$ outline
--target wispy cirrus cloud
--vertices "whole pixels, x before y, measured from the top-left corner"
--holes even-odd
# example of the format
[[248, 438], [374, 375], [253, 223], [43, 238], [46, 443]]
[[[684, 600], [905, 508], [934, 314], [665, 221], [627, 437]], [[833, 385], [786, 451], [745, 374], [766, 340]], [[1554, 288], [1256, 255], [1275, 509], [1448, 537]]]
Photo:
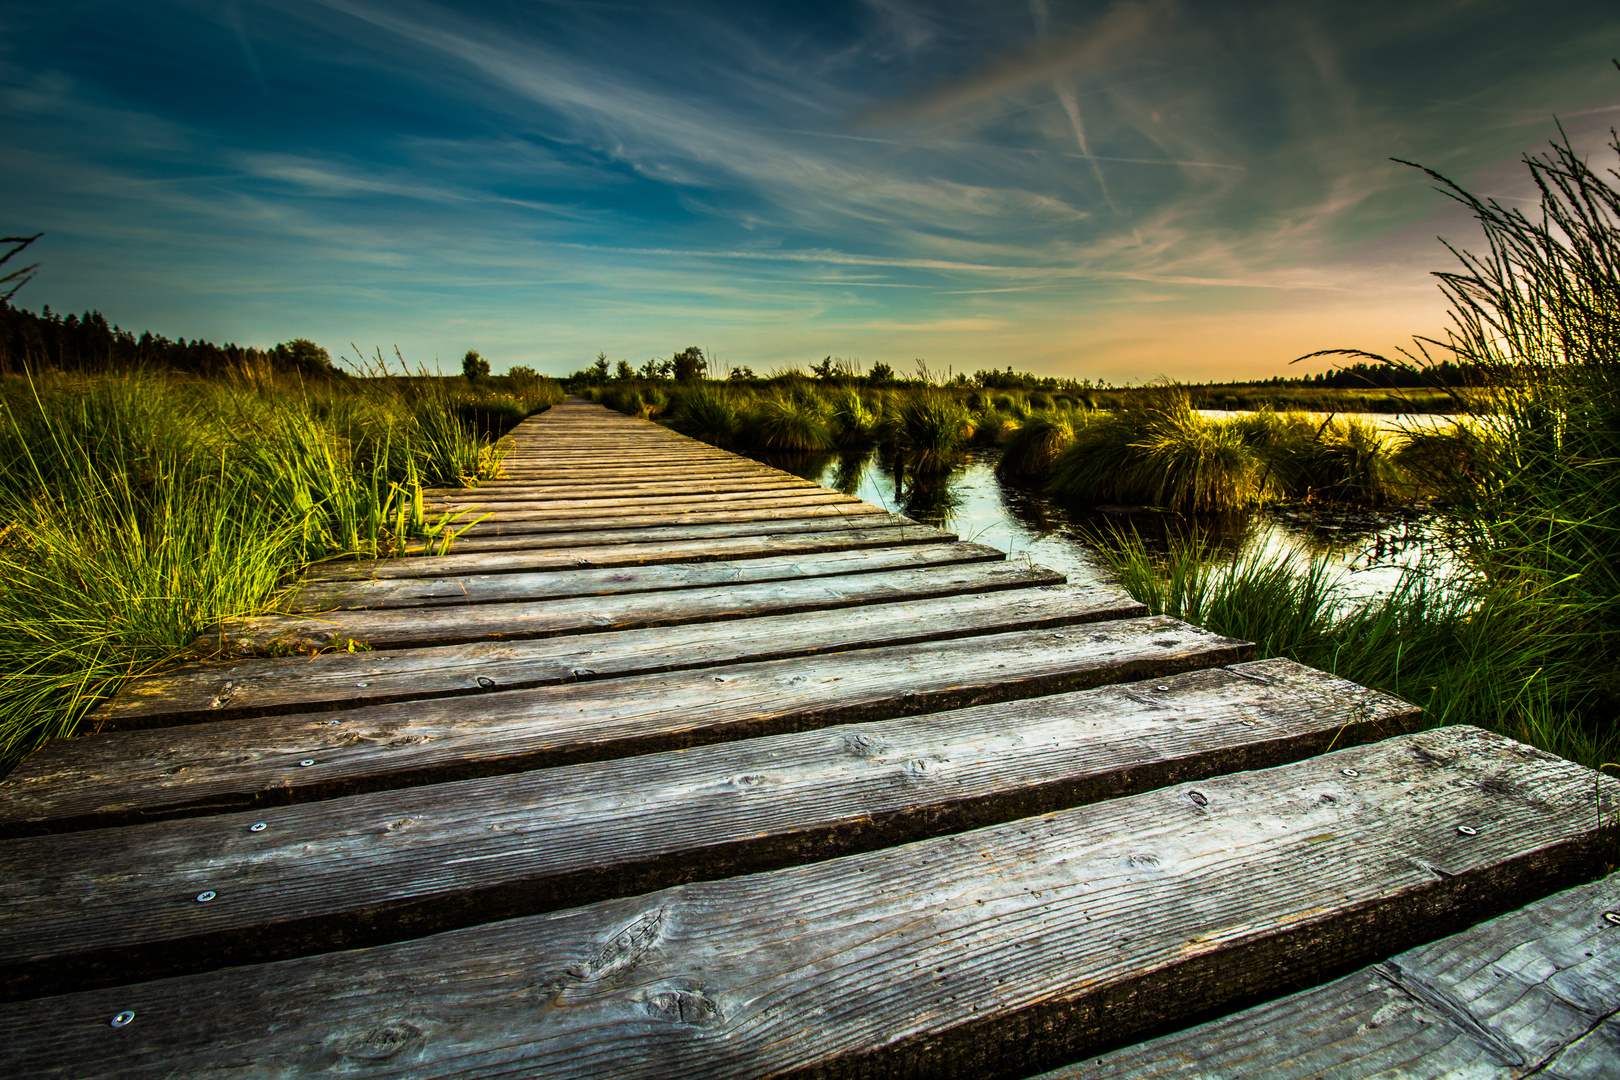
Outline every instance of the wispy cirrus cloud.
[[1562, 111], [1587, 147], [1620, 100], [1605, 58], [1620, 39], [1620, 18], [1598, 2], [1532, 10], [1527, 0], [1440, 8], [1376, 0], [1369, 6], [1248, 0], [1214, 9], [1177, 0], [1035, 0], [1028, 6], [869, 0], [813, 9], [715, 5], [524, 6], [366, 0], [163, 0], [138, 8], [74, 0], [5, 16], [28, 50], [0, 43], [0, 218], [47, 231], [47, 273], [29, 289], [57, 306], [118, 306], [120, 321], [241, 340], [291, 336], [401, 341], [413, 355], [454, 354], [477, 343], [498, 360], [569, 369], [602, 348], [629, 356], [667, 350], [683, 334], [765, 365], [828, 352], [877, 358], [985, 359], [1119, 378], [1142, 366], [1187, 364], [1188, 342], [1268, 373], [1310, 348], [1310, 313], [1384, 337], [1438, 316], [1425, 272], [1438, 261], [1432, 233], [1467, 231], [1421, 178], [1389, 157], [1416, 158], [1520, 199], [1511, 158], [1550, 132], [1549, 114]]

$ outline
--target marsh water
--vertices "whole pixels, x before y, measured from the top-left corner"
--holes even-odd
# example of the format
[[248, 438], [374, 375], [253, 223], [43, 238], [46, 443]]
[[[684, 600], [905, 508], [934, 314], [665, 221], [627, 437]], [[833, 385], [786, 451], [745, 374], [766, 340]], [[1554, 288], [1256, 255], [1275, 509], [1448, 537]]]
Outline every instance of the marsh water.
[[1232, 515], [1185, 517], [1140, 507], [1095, 506], [1051, 497], [1033, 488], [1002, 482], [994, 475], [999, 448], [971, 450], [948, 475], [923, 479], [896, 473], [879, 450], [802, 456], [753, 455], [765, 463], [979, 543], [1067, 574], [1071, 583], [1109, 583], [1113, 578], [1097, 546], [1113, 534], [1134, 531], [1153, 546], [1188, 534], [1202, 539], [1217, 553], [1255, 547], [1302, 561], [1323, 555], [1343, 570], [1342, 586], [1347, 600], [1389, 592], [1408, 566], [1445, 574], [1450, 565], [1434, 513], [1421, 509], [1362, 510], [1292, 505], [1268, 507]]

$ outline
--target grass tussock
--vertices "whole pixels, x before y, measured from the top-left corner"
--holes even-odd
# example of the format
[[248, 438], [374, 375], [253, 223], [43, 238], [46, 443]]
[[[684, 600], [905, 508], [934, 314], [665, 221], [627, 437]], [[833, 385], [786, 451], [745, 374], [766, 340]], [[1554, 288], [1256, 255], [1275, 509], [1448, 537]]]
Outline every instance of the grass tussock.
[[411, 537], [447, 535], [448, 523], [430, 521], [423, 511], [422, 487], [471, 485], [497, 471], [501, 454], [490, 432], [505, 426], [515, 398], [501, 395], [485, 403], [476, 391], [453, 389], [450, 380], [381, 379], [309, 384], [256, 381], [207, 382], [148, 376], [12, 378], [0, 381], [0, 561], [0, 654], [8, 659], [0, 678], [0, 770], [5, 770], [46, 738], [75, 732], [89, 709], [128, 678], [173, 662], [201, 632], [221, 619], [262, 611], [285, 575], [316, 559], [388, 555]]
[[[1022, 424], [1009, 428], [1008, 422], [992, 415], [980, 426], [980, 431], [992, 425], [997, 437], [983, 440], [987, 442], [1001, 441], [1005, 446], [996, 467], [997, 476], [1006, 479], [1027, 479], [1046, 476], [1061, 453], [1075, 440], [1076, 426], [1072, 414], [1067, 412], [1036, 413]], [[976, 431], [976, 442], [981, 438]]]
[[1193, 411], [1184, 392], [1166, 387], [1158, 396], [1138, 406], [1094, 414], [1076, 424], [1074, 438], [1052, 461], [1046, 485], [1049, 491], [1068, 498], [1105, 504], [1141, 504], [1184, 513], [1219, 512], [1242, 508], [1260, 498], [1265, 466], [1243, 439], [1241, 431], [1229, 422], [1208, 420]]

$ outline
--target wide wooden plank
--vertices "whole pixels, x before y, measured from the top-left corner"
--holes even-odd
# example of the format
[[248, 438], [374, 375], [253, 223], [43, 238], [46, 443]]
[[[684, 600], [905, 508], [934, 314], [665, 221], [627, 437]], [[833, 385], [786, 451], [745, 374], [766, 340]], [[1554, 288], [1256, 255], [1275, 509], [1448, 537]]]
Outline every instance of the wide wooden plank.
[[192, 649], [204, 655], [305, 652], [359, 645], [375, 649], [412, 648], [496, 639], [528, 639], [754, 617], [759, 615], [822, 610], [872, 603], [1063, 584], [1065, 576], [1045, 568], [1000, 562], [958, 563], [868, 573], [719, 586], [715, 588], [626, 593], [510, 603], [368, 611], [336, 611], [316, 616], [276, 616], [232, 623], [198, 639]]
[[[17, 1071], [32, 1076], [189, 1076], [206, 1071], [274, 1078], [351, 1069], [410, 1076], [1017, 1076], [1115, 1039], [1392, 952], [1575, 883], [1595, 853], [1594, 782], [1616, 794], [1617, 783], [1488, 732], [1452, 726], [1266, 770], [1229, 775], [860, 855], [609, 901], [387, 945], [0, 1005], [0, 1034]], [[176, 898], [176, 918], [196, 918], [209, 910]], [[125, 1010], [134, 1020], [112, 1031], [108, 1020]]]
[[458, 646], [256, 659], [191, 665], [127, 683], [91, 717], [98, 726], [133, 728], [430, 698], [485, 693], [481, 679], [507, 689], [837, 651], [1138, 617], [1147, 609], [1123, 593], [1087, 586], [1024, 589], [1009, 593], [974, 594], [780, 616], [765, 616], [727, 624], [712, 623], [514, 642], [482, 642]]
[[652, 513], [600, 517], [592, 515], [575, 519], [553, 515], [531, 518], [504, 519], [497, 514], [478, 520], [480, 515], [465, 515], [472, 524], [463, 526], [456, 544], [470, 538], [584, 531], [607, 532], [628, 529], [662, 528], [667, 529], [686, 528], [694, 525], [796, 521], [812, 518], [847, 520], [863, 526], [865, 517], [886, 519], [894, 515], [880, 507], [860, 501], [846, 502], [822, 500], [818, 502], [791, 504], [780, 507], [751, 507], [687, 513], [676, 515]]
[[1087, 624], [1079, 629], [1028, 631], [513, 691], [495, 690], [476, 699], [434, 699], [354, 709], [91, 735], [49, 742], [0, 782], [0, 835], [17, 835], [292, 802], [619, 757], [1032, 696], [1246, 660], [1253, 647], [1162, 617]]
[[473, 492], [462, 497], [435, 500], [432, 506], [434, 513], [484, 511], [504, 513], [521, 510], [534, 512], [543, 511], [577, 512], [578, 516], [614, 509], [632, 509], [642, 512], [689, 506], [744, 505], [757, 502], [775, 504], [784, 500], [834, 497], [833, 501], [852, 501], [853, 497], [814, 484], [797, 487], [774, 486], [760, 490], [725, 491], [666, 495], [653, 499], [640, 495], [604, 497], [556, 496], [528, 499], [497, 500], [483, 501]]
[[[716, 560], [655, 562], [650, 565], [611, 565], [600, 569], [580, 568], [524, 572], [522, 565], [555, 565], [572, 561], [553, 552], [447, 556], [462, 573], [455, 576], [421, 575], [420, 570], [437, 571], [437, 560], [403, 564], [420, 572], [409, 576], [354, 581], [312, 582], [295, 586], [277, 602], [280, 610], [290, 613], [343, 609], [447, 606], [697, 588], [733, 583], [779, 581], [955, 563], [1005, 560], [1005, 553], [988, 545], [927, 542], [934, 538], [898, 528], [889, 547], [814, 545], [806, 553]], [[471, 573], [490, 566], [511, 568], [511, 572]]]
[[[920, 523], [899, 515], [881, 513], [851, 517], [845, 515], [801, 518], [797, 517], [704, 524], [675, 524], [658, 527], [580, 531], [501, 534], [499, 524], [494, 532], [466, 533], [456, 538], [450, 548], [451, 554], [491, 551], [594, 546], [608, 544], [715, 539], [749, 536], [793, 536], [804, 533], [834, 531], [855, 528], [869, 529], [914, 526]], [[406, 555], [428, 554], [430, 543], [419, 542], [407, 550]], [[432, 551], [439, 551], [437, 543], [432, 543]], [[345, 561], [334, 568], [349, 566]], [[506, 528], [522, 528], [520, 523]]]
[[1620, 935], [1605, 914], [1620, 910], [1620, 874], [1567, 890], [1333, 982], [1187, 1030], [1046, 1074], [1043, 1080], [1166, 1080], [1217, 1077], [1293, 1080], [1330, 1076], [1423, 1080], [1465, 1076], [1482, 1080], [1514, 1080], [1531, 1075], [1552, 1078], [1620, 1076]]
[[[796, 512], [802, 508], [819, 505], [836, 505], [842, 507], [865, 505], [861, 500], [827, 489], [809, 489], [802, 493], [761, 498], [737, 499], [728, 497], [722, 501], [688, 502], [663, 502], [654, 507], [635, 499], [623, 505], [570, 508], [567, 503], [548, 504], [544, 506], [525, 504], [486, 508], [471, 503], [464, 511], [443, 511], [458, 514], [464, 520], [532, 521], [547, 520], [563, 522], [572, 528], [582, 527], [577, 523], [583, 519], [633, 518], [639, 524], [644, 519], [675, 521], [686, 519], [688, 515], [767, 509], [791, 508]], [[883, 512], [881, 508], [873, 507], [871, 512]]]
[[[768, 558], [785, 560], [790, 557], [955, 541], [956, 535], [917, 523], [881, 527], [754, 536], [603, 544], [560, 549], [553, 547], [486, 553], [453, 552], [433, 559], [388, 559], [333, 563], [307, 574], [295, 591], [298, 610], [327, 603], [349, 607], [348, 596], [366, 597], [359, 582], [404, 579], [427, 583], [455, 576], [471, 591], [477, 590], [470, 576], [535, 571], [678, 564]], [[380, 595], [388, 595], [389, 589], [366, 584]]]
[[510, 482], [484, 485], [469, 489], [446, 489], [424, 494], [426, 504], [435, 507], [446, 502], [465, 502], [471, 500], [487, 505], [500, 502], [613, 497], [637, 497], [659, 501], [673, 495], [694, 494], [737, 493], [767, 490], [783, 492], [821, 489], [813, 482], [784, 474], [779, 477], [744, 477], [730, 480], [720, 479], [676, 478], [661, 482], [630, 482], [604, 483], [589, 481], [571, 484]]
[[[597, 461], [582, 460], [573, 464], [522, 464], [509, 456], [502, 461], [502, 475], [495, 479], [482, 481], [477, 489], [534, 483], [578, 484], [596, 481], [633, 483], [675, 480], [686, 478], [709, 479], [788, 477], [795, 475], [761, 463], [738, 457], [678, 465], [627, 466], [608, 459]], [[448, 494], [464, 490], [459, 488], [429, 488], [426, 493]]]
[[[1269, 661], [1141, 683], [603, 763], [360, 796], [263, 813], [263, 830], [252, 832], [257, 813], [0, 842], [8, 883], [0, 920], [0, 1000], [34, 996], [357, 946], [882, 847], [1232, 771], [1276, 765], [1327, 749], [1401, 733], [1421, 719], [1415, 707], [1288, 661]], [[175, 920], [174, 899], [208, 890], [217, 897], [197, 918]]]

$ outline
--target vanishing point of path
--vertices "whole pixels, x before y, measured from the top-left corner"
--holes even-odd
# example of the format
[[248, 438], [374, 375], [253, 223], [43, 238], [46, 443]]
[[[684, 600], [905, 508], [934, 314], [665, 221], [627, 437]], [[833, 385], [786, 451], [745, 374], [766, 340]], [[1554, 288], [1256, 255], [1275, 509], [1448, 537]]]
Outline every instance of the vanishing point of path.
[[219, 627], [209, 642], [235, 658], [133, 682], [101, 712], [102, 732], [47, 745], [0, 783], [0, 1072], [11, 1077], [388, 1077], [1027, 1076], [1058, 1066], [1060, 1077], [1599, 1076], [1620, 1070], [1620, 884], [1591, 879], [1616, 783], [1500, 736], [1469, 728], [1424, 729], [1410, 705], [1145, 610], [1123, 594], [1090, 586], [646, 423], [573, 399], [518, 426], [502, 479], [475, 490], [432, 492], [431, 509], [481, 516], [446, 555], [318, 566], [285, 594], [276, 614]]

